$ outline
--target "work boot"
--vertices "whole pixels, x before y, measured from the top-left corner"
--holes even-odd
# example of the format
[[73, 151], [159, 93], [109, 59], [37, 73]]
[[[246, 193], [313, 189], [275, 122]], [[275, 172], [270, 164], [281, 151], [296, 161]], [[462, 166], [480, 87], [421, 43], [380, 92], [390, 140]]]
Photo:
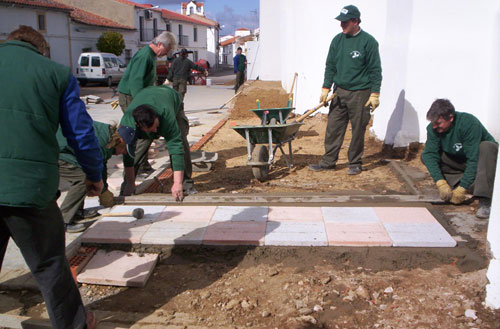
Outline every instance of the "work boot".
[[476, 217], [482, 219], [488, 219], [490, 215], [491, 205], [491, 199], [489, 198], [485, 198], [481, 197], [483, 198], [479, 198], [478, 208], [476, 213]]
[[73, 219], [75, 221], [80, 221], [94, 218], [100, 215], [100, 214], [97, 210], [93, 209], [85, 210], [81, 209], [79, 210], [78, 210]]
[[362, 171], [362, 170], [361, 166], [352, 166], [354, 167], [349, 167], [348, 171], [347, 172], [348, 175], [357, 175], [361, 173]]
[[82, 223], [68, 223], [70, 224], [65, 224], [65, 229], [67, 233], [77, 233], [85, 231], [87, 227]]
[[313, 164], [309, 165], [309, 170], [312, 171], [319, 171], [334, 170], [336, 166], [337, 165], [324, 165], [320, 163], [318, 164]]

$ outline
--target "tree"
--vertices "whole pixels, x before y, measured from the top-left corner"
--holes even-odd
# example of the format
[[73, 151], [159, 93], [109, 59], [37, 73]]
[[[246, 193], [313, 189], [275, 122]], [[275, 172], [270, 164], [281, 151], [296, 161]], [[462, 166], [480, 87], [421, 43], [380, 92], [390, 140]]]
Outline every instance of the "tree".
[[122, 34], [112, 31], [107, 31], [100, 36], [96, 45], [97, 49], [101, 52], [113, 53], [118, 56], [120, 56], [125, 48], [125, 43]]

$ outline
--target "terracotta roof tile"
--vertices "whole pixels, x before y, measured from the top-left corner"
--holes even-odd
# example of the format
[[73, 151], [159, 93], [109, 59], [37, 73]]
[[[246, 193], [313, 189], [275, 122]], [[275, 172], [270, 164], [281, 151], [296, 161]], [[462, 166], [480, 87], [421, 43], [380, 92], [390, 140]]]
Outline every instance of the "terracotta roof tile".
[[162, 15], [162, 17], [167, 19], [183, 21], [195, 24], [207, 26], [213, 26], [213, 25], [207, 22], [203, 21], [199, 19], [188, 16], [165, 9], [161, 9]]
[[151, 4], [145, 4], [137, 3], [132, 1], [124, 0], [114, 0], [125, 4], [126, 4], [141, 8], [148, 9], [148, 8], [152, 8], [154, 6]]
[[50, 0], [0, 0], [0, 3], [7, 3], [20, 5], [25, 6], [34, 7], [38, 8], [57, 9], [66, 11], [70, 11], [71, 9], [70, 7], [60, 3]]
[[236, 41], [236, 37], [235, 37], [228, 39], [220, 43], [220, 46], [224, 46], [234, 43]]
[[69, 14], [74, 21], [85, 24], [104, 27], [122, 29], [131, 30], [135, 30], [135, 27], [128, 26], [115, 22], [111, 20], [94, 14], [77, 8], [73, 8], [73, 11]]

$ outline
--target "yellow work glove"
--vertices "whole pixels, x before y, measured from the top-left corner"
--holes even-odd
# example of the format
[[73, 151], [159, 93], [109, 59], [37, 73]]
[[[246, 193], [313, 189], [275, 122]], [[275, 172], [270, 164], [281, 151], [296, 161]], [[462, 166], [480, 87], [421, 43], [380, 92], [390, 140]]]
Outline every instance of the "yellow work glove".
[[322, 88], [320, 99], [320, 103], [322, 103], [326, 102], [328, 95], [330, 91], [330, 89], [324, 88]]
[[451, 203], [456, 204], [460, 204], [464, 202], [466, 197], [466, 189], [460, 186], [459, 186], [453, 190], [451, 199], [450, 200]]
[[379, 105], [379, 93], [371, 93], [368, 100], [365, 104], [364, 106], [366, 107], [370, 107], [372, 113]]
[[448, 202], [451, 198], [452, 196], [452, 192], [451, 188], [447, 182], [447, 181], [443, 179], [436, 181], [436, 185], [438, 189], [440, 194], [440, 198], [444, 201]]
[[114, 197], [113, 193], [106, 189], [99, 197], [99, 204], [107, 208], [112, 207], [114, 204]]

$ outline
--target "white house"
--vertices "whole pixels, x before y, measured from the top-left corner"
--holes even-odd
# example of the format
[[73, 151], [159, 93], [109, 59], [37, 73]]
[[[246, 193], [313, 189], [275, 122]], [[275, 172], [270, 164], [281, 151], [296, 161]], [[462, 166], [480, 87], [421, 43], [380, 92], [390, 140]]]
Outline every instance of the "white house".
[[[381, 57], [383, 76], [379, 108], [375, 111], [372, 131], [379, 139], [396, 146], [405, 146], [414, 141], [424, 142], [426, 138], [426, 113], [435, 98], [449, 98], [458, 110], [475, 114], [498, 141], [500, 137], [500, 112], [498, 108], [498, 94], [500, 86], [500, 2], [496, 0], [473, 1], [463, 0], [418, 1], [382, 0], [378, 1], [358, 0], [351, 2], [360, 9], [362, 22], [361, 27], [378, 39]], [[317, 104], [322, 86], [326, 58], [332, 38], [341, 31], [340, 24], [335, 18], [346, 3], [345, 1], [318, 0], [313, 3], [300, 0], [260, 0], [260, 28], [259, 77], [264, 80], [281, 80], [286, 91], [290, 88], [295, 72], [299, 73], [295, 91], [297, 111], [302, 112]], [[500, 309], [500, 175], [496, 175], [491, 216], [489, 220], [488, 238], [493, 256], [488, 272], [489, 283], [487, 287], [486, 304]], [[303, 45], [314, 45], [314, 49], [305, 49]], [[297, 24], [297, 17], [301, 18], [301, 24]], [[328, 10], [318, 11], [320, 7]]]
[[234, 56], [236, 56], [237, 51], [238, 47], [242, 47], [242, 53], [247, 55], [249, 46], [248, 42], [253, 42], [256, 38], [249, 29], [243, 28], [235, 30], [235, 36], [228, 35], [221, 38], [220, 39], [219, 63], [223, 64], [227, 64], [232, 65]]

